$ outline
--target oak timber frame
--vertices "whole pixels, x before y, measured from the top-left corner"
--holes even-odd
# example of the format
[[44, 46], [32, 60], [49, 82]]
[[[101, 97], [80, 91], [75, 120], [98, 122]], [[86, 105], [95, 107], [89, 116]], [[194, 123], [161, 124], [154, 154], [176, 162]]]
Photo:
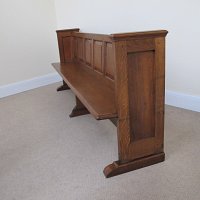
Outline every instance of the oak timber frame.
[[[83, 33], [79, 32], [79, 29], [69, 29], [67, 30], [58, 30], [57, 33], [60, 58], [60, 63], [52, 64], [63, 79], [63, 86], [57, 90], [62, 90], [71, 88], [76, 97], [76, 105], [72, 112], [71, 117], [77, 116], [90, 113], [97, 119], [109, 119], [117, 126], [118, 148], [118, 160], [109, 165], [104, 170], [105, 177], [110, 177], [147, 166], [152, 165], [164, 161], [165, 157], [164, 150], [164, 105], [165, 83], [165, 36], [168, 34], [166, 30], [127, 33], [106, 35]], [[78, 78], [79, 68], [83, 71], [79, 72], [85, 74], [83, 77], [89, 77], [88, 80], [92, 82], [91, 87], [97, 87], [91, 89], [90, 86], [86, 86], [87, 92], [80, 87], [76, 78], [76, 70]], [[103, 99], [100, 97], [106, 95]], [[96, 77], [93, 80], [92, 76]], [[94, 92], [89, 93], [90, 90]]]

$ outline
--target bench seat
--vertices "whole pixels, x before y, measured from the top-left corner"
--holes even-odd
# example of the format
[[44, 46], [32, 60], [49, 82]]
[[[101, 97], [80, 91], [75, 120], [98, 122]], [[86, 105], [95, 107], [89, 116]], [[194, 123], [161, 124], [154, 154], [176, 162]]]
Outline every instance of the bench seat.
[[66, 63], [54, 63], [52, 64], [56, 71], [61, 75], [63, 79], [78, 98], [95, 118], [99, 120], [102, 119], [109, 119], [117, 117], [117, 111], [115, 101], [115, 94], [114, 81], [107, 79], [107, 80], [100, 74], [95, 72], [87, 67], [83, 66], [79, 63], [71, 62]]

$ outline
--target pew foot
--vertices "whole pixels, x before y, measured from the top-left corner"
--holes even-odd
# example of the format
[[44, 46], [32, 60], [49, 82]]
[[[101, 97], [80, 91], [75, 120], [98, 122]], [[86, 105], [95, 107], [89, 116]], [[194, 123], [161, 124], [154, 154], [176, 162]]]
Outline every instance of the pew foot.
[[63, 85], [61, 85], [61, 86], [57, 88], [57, 91], [69, 90], [70, 89], [69, 86], [64, 82], [66, 81], [63, 81]]
[[103, 172], [106, 178], [112, 177], [118, 175], [128, 172], [145, 167], [162, 162], [165, 160], [165, 155], [163, 151], [162, 153], [160, 153], [148, 156], [141, 158], [136, 159], [132, 161], [124, 163], [120, 163], [120, 161], [116, 161], [109, 165], [105, 167]]
[[89, 111], [85, 108], [79, 108], [76, 106], [75, 106], [72, 111], [70, 115], [69, 114], [70, 118], [83, 115], [89, 114]]
[[71, 113], [69, 116], [72, 118], [73, 117], [84, 115], [89, 114], [89, 111], [87, 109], [78, 98], [76, 95], [75, 100], [76, 98], [76, 104]]

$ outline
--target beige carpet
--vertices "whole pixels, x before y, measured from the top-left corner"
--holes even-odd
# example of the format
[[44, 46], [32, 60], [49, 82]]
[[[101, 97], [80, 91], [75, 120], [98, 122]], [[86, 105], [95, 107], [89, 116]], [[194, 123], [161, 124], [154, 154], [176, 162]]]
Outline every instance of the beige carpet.
[[185, 110], [167, 106], [166, 108], [165, 137], [165, 145], [166, 161], [162, 163], [108, 179], [104, 178], [102, 171], [106, 165], [117, 159], [117, 150], [116, 127], [109, 121], [96, 121], [92, 116], [87, 115], [71, 119], [68, 117], [74, 105], [74, 97], [71, 91], [56, 92], [56, 87], [60, 84], [55, 84], [5, 98], [0, 99], [0, 200], [200, 200], [200, 113]]

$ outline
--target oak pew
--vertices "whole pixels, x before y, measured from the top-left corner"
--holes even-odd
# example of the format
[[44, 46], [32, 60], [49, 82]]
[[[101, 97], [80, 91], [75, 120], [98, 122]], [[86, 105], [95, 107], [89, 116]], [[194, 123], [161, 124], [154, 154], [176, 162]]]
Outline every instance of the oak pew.
[[71, 89], [75, 95], [76, 99], [76, 104], [71, 113], [70, 117], [78, 116], [90, 113], [98, 120], [110, 119], [117, 127], [118, 147], [118, 160], [109, 165], [104, 170], [105, 177], [110, 177], [151, 165], [164, 161], [165, 157], [164, 150], [164, 104], [165, 82], [165, 36], [168, 34], [166, 30], [113, 34], [109, 35], [85, 33], [79, 32], [79, 29], [57, 30], [58, 43], [60, 58], [60, 63], [52, 63], [53, 66], [63, 79], [63, 85], [57, 89], [58, 91]]

